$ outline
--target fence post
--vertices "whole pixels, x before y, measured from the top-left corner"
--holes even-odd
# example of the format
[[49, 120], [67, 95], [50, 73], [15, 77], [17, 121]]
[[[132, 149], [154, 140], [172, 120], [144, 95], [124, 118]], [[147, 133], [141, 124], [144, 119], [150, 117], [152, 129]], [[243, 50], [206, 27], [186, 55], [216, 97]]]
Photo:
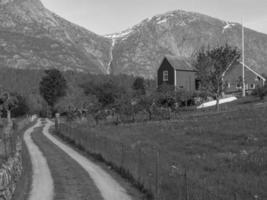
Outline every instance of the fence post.
[[187, 175], [187, 171], [185, 168], [184, 179], [184, 200], [189, 200], [188, 195], [188, 184]]
[[94, 147], [92, 147], [93, 149], [92, 148], [93, 153], [96, 153], [96, 135], [95, 132], [93, 136], [92, 137], [93, 142], [92, 140], [93, 144], [92, 146]]
[[125, 144], [121, 143], [121, 168], [123, 168], [124, 162], [124, 155], [125, 151], [124, 153], [125, 150], [124, 145]]
[[141, 147], [139, 147], [138, 150], [138, 164], [137, 162], [138, 166], [138, 181], [141, 182], [141, 158], [142, 160], [141, 155]]
[[238, 200], [238, 198], [237, 193], [234, 193], [234, 200]]
[[159, 166], [160, 158], [160, 154], [159, 150], [156, 150], [156, 160], [155, 175], [155, 196], [156, 198], [154, 199], [159, 200]]
[[4, 145], [5, 155], [5, 159], [9, 158], [8, 157], [7, 146], [6, 136], [6, 134], [4, 131], [3, 138]]

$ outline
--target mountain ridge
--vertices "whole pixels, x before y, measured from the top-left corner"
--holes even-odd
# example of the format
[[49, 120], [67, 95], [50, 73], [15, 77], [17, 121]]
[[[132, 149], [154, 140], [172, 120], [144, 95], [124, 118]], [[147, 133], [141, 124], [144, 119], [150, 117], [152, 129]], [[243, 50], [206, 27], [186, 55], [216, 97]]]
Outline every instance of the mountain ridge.
[[[213, 46], [225, 44], [227, 42], [231, 45], [241, 48], [241, 26], [239, 23], [229, 22], [218, 19], [199, 13], [180, 10], [176, 10], [154, 16], [143, 20], [134, 26], [119, 33], [115, 33], [102, 36], [66, 20], [45, 8], [40, 0], [0, 0], [0, 66], [27, 69], [57, 68], [61, 70], [73, 70], [98, 74], [118, 74], [122, 73], [137, 76], [142, 76], [146, 78], [155, 78], [157, 69], [162, 59], [166, 55], [189, 57], [203, 46]], [[245, 28], [246, 40], [246, 63], [261, 73], [267, 72], [267, 35]]]
[[[37, 69], [39, 64], [41, 68], [46, 67], [55, 67], [64, 70], [72, 69], [80, 71], [88, 71], [92, 73], [106, 73], [106, 66], [110, 59], [108, 47], [110, 46], [110, 40], [96, 34], [66, 20], [60, 17], [54, 13], [46, 9], [39, 0], [2, 0], [0, 5], [0, 28], [2, 43], [0, 40], [0, 47], [2, 47], [0, 54], [6, 55], [2, 64], [11, 67], [19, 65], [23, 69], [23, 62], [26, 68], [31, 65], [35, 65]], [[11, 47], [15, 46], [18, 48], [10, 52], [4, 47]], [[35, 39], [35, 44], [29, 45], [27, 43], [33, 39]], [[22, 56], [17, 52], [23, 51], [26, 46], [24, 56]], [[9, 38], [9, 36], [16, 34], [17, 37]], [[12, 59], [12, 55], [17, 57], [13, 58]], [[46, 45], [50, 42], [50, 46]], [[88, 65], [90, 65], [90, 69], [88, 69]], [[41, 43], [42, 48], [39, 48]], [[30, 53], [31, 55], [26, 55]], [[35, 55], [39, 53], [40, 55]]]
[[[197, 50], [203, 46], [213, 46], [222, 45], [226, 43], [241, 48], [242, 41], [241, 40], [241, 26], [239, 23], [229, 22], [218, 19], [202, 14], [194, 12], [189, 12], [181, 10], [175, 10], [159, 15], [157, 15], [149, 19], [146, 19], [131, 29], [127, 29], [123, 32], [106, 36], [116, 41], [116, 45], [113, 54], [115, 58], [113, 61], [113, 73], [117, 74], [121, 72], [136, 75], [142, 75], [146, 74], [146, 77], [153, 78], [157, 68], [165, 55], [171, 54], [170, 55], [187, 57], [191, 57]], [[265, 53], [267, 46], [267, 35], [245, 28], [245, 32], [247, 37], [246, 50], [247, 56], [246, 63], [262, 73], [262, 72], [266, 72], [265, 64], [267, 63], [266, 57], [267, 53]], [[258, 38], [262, 42], [256, 42]], [[257, 60], [253, 59], [255, 56]], [[132, 48], [129, 50], [129, 46]]]

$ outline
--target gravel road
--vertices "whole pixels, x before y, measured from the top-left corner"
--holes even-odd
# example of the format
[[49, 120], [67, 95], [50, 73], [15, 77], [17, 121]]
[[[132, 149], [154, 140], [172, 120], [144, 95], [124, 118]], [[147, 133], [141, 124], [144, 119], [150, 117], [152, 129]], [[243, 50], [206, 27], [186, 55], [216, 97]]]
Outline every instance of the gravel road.
[[24, 135], [24, 140], [28, 149], [28, 151], [30, 154], [32, 165], [33, 172], [32, 179], [32, 185], [29, 197], [29, 200], [53, 200], [54, 190], [54, 186], [52, 176], [50, 170], [48, 166], [47, 161], [43, 154], [38, 147], [33, 141], [31, 137], [31, 135], [34, 131], [36, 129], [42, 125], [40, 120], [38, 120], [36, 124], [27, 130], [26, 131]]
[[131, 198], [127, 193], [125, 189], [116, 181], [105, 171], [103, 169], [92, 162], [87, 158], [83, 156], [68, 146], [64, 144], [49, 133], [49, 129], [54, 124], [49, 120], [47, 120], [47, 122], [44, 128], [43, 132], [46, 137], [56, 146], [58, 147], [79, 164], [88, 174], [92, 179], [100, 192], [104, 200], [131, 200]]
[[25, 183], [32, 187], [27, 187], [20, 183], [18, 187], [17, 193], [12, 200], [22, 200], [20, 197], [27, 196], [26, 200], [108, 200], [133, 200], [123, 187], [109, 174], [103, 169], [79, 153], [50, 134], [50, 128], [54, 125], [50, 120], [42, 121], [39, 119], [35, 125], [25, 131], [24, 137], [24, 141], [28, 151], [23, 153], [29, 153], [28, 163], [30, 161], [29, 165], [24, 165], [33, 173], [25, 173], [31, 176], [30, 179], [25, 177]]

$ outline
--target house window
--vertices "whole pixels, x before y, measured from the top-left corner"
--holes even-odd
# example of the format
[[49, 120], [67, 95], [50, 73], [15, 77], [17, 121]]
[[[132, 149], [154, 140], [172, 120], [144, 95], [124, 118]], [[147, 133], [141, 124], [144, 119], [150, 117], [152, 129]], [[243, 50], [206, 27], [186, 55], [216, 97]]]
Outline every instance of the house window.
[[256, 85], [255, 84], [251, 84], [250, 87], [251, 89], [255, 89], [256, 87]]
[[256, 81], [260, 81], [261, 79], [258, 75], [255, 80]]
[[237, 89], [242, 89], [241, 84], [238, 83], [236, 86]]
[[163, 71], [163, 81], [165, 82], [169, 80], [168, 75], [168, 71]]

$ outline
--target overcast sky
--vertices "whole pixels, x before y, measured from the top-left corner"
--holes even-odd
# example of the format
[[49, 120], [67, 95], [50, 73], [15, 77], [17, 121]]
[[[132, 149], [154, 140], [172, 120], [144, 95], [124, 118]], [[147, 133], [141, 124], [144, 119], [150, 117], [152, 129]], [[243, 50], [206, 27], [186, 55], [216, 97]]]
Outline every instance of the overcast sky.
[[244, 17], [245, 26], [267, 34], [267, 0], [41, 0], [46, 7], [59, 15], [96, 33], [104, 35], [110, 33], [119, 32], [128, 28], [138, 23], [147, 17], [151, 17], [157, 14], [162, 14], [168, 11], [180, 9], [188, 11], [193, 11], [205, 14], [228, 21], [241, 22], [242, 17]]

